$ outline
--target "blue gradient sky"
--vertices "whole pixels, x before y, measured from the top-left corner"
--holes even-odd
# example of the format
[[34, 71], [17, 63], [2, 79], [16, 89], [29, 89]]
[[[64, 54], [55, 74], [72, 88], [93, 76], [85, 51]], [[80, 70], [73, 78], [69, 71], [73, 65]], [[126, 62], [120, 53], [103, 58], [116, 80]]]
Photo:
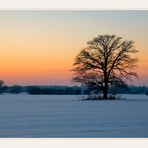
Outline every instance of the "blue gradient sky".
[[148, 11], [28, 11], [2, 11], [1, 9], [0, 14], [0, 38], [1, 42], [0, 47], [1, 52], [0, 57], [1, 60], [0, 65], [1, 69], [0, 74], [0, 79], [2, 79], [8, 84], [21, 84], [26, 85], [30, 84], [51, 85], [71, 85], [72, 72], [71, 71], [75, 56], [82, 48], [86, 46], [86, 42], [90, 40], [98, 35], [105, 34], [114, 34], [122, 37], [126, 40], [133, 40], [135, 43], [135, 48], [140, 52], [136, 55], [139, 57], [140, 61], [136, 70], [139, 75], [139, 79], [132, 82], [137, 85], [148, 85], [148, 78], [147, 80], [148, 73], [148, 28], [147, 30], [148, 22]]

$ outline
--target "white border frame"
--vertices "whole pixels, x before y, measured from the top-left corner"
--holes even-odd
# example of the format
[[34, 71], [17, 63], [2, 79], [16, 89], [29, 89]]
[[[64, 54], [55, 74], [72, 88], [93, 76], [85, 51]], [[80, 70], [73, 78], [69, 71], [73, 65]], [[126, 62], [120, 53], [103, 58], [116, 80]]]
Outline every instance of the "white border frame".
[[[0, 0], [0, 10], [148, 10], [148, 0]], [[93, 138], [89, 139], [81, 138], [80, 139], [76, 138], [72, 139], [73, 138], [51, 138], [53, 139], [47, 138], [41, 138], [39, 139], [29, 138], [23, 139], [25, 138], [2, 138], [4, 139], [0, 139], [0, 147], [5, 148], [9, 147], [20, 148], [34, 148], [32, 147], [38, 148], [42, 147], [46, 148], [50, 146], [53, 148], [57, 148], [61, 147], [66, 148], [74, 148], [78, 147], [91, 148], [89, 147], [98, 148], [100, 145], [100, 148], [123, 148], [127, 147], [134, 148], [147, 148], [148, 146], [148, 138], [137, 138], [139, 139], [133, 138], [129, 139], [127, 138], [123, 139], [117, 138], [103, 139], [105, 138]]]
[[11, 10], [9, 9], [14, 10], [18, 9], [20, 10], [25, 9], [36, 10], [40, 9], [61, 10], [99, 10], [122, 10], [140, 10], [142, 9], [147, 10], [148, 8], [148, 1], [146, 0], [0, 0], [0, 9]]

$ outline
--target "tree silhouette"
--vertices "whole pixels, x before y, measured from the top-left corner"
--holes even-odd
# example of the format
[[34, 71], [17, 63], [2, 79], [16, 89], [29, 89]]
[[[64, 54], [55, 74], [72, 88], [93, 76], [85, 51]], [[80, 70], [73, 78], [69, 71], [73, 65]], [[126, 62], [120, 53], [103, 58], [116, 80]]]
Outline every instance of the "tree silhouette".
[[73, 68], [74, 74], [73, 81], [78, 82], [79, 82], [83, 85], [93, 90], [95, 90], [99, 91], [99, 90], [103, 91], [103, 99], [107, 99], [108, 97], [108, 90], [109, 86], [125, 86], [127, 85], [127, 81], [132, 81], [133, 76], [134, 77], [138, 77], [136, 72], [134, 70], [138, 59], [134, 57], [134, 54], [138, 52], [134, 47], [133, 45], [133, 41], [125, 41], [121, 38], [123, 37], [118, 37], [114, 35], [99, 35], [99, 36], [88, 42], [87, 43], [88, 46], [80, 51], [80, 53], [76, 56], [74, 64], [74, 70]]
[[12, 94], [16, 94], [21, 93], [22, 89], [22, 87], [18, 85], [15, 85], [10, 87], [10, 91]]
[[2, 80], [0, 80], [0, 94], [1, 94], [9, 87], [6, 86], [4, 81]]

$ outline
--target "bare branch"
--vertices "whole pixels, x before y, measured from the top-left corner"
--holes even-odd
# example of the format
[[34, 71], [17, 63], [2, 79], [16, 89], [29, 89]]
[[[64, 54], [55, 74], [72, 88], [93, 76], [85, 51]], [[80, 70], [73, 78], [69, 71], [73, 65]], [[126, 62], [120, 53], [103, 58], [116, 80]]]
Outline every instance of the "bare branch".
[[124, 81], [131, 81], [134, 77], [138, 77], [137, 73], [134, 70], [138, 61], [138, 59], [131, 56], [138, 52], [133, 46], [134, 42], [132, 41], [126, 41], [122, 40], [122, 37], [118, 37], [114, 35], [100, 35], [87, 43], [88, 47], [81, 50], [81, 51], [76, 57], [74, 65], [76, 67], [72, 70], [75, 72], [74, 81], [79, 82], [85, 85], [90, 87], [99, 88], [99, 90], [102, 86], [103, 93], [108, 91], [108, 86], [111, 85], [121, 84], [125, 84]]

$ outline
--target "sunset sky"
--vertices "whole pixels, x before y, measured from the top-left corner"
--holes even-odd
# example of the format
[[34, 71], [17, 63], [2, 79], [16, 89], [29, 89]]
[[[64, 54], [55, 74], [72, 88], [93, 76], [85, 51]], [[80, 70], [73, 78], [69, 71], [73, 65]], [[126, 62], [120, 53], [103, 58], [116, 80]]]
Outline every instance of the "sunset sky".
[[148, 11], [28, 11], [4, 11], [0, 10], [0, 52], [0, 79], [5, 81], [6, 84], [11, 85], [15, 84], [24, 85], [74, 85], [71, 81], [73, 73], [70, 71], [73, 67], [74, 58], [82, 48], [86, 47], [86, 42], [90, 40], [98, 35], [105, 34], [114, 34], [122, 37], [126, 40], [133, 40], [135, 43], [135, 48], [140, 51], [137, 55], [140, 61], [136, 70], [140, 78], [131, 83], [137, 85], [148, 85]]

